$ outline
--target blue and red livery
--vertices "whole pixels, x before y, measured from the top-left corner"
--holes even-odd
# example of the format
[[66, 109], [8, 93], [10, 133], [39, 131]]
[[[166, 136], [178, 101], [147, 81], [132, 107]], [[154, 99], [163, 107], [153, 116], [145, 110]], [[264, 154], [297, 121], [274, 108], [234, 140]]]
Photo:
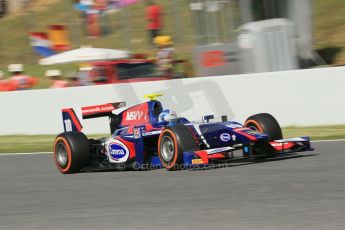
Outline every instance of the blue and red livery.
[[159, 116], [163, 111], [162, 104], [155, 97], [160, 95], [149, 95], [149, 101], [127, 108], [125, 102], [110, 103], [101, 105], [82, 107], [81, 112], [83, 119], [86, 119], [109, 116], [111, 136], [97, 139], [88, 139], [82, 132], [82, 126], [76, 114], [72, 108], [62, 109], [64, 132], [58, 135], [54, 144], [54, 159], [59, 170], [63, 173], [74, 173], [82, 170], [122, 168], [120, 169], [132, 168], [163, 167], [169, 170], [176, 170], [188, 167], [201, 166], [207, 166], [211, 164], [217, 164], [243, 158], [248, 159], [268, 157], [273, 157], [283, 154], [311, 150], [309, 137], [302, 137], [283, 139], [278, 122], [270, 114], [259, 114], [249, 117], [244, 125], [234, 121], [229, 121], [223, 116], [223, 122], [210, 122], [213, 116], [204, 116], [203, 122], [199, 123], [192, 122], [182, 116], [172, 121], [159, 121]]

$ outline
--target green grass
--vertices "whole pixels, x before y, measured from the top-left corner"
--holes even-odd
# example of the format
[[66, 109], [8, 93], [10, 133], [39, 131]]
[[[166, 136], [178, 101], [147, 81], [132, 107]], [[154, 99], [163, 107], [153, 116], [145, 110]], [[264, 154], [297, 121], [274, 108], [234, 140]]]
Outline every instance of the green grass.
[[[56, 135], [33, 135], [29, 136], [23, 135], [10, 135], [8, 136], [0, 136], [0, 153], [6, 153], [29, 152], [51, 152], [53, 149], [53, 143]], [[283, 128], [284, 138], [296, 137], [301, 136], [310, 136], [312, 140], [320, 140], [345, 139], [345, 125], [335, 125], [333, 126], [326, 126], [304, 127], [289, 127]], [[97, 138], [108, 135], [97, 134], [99, 135], [90, 135], [89, 138]]]
[[[139, 3], [126, 8], [125, 11], [120, 11], [109, 15], [109, 24], [113, 32], [109, 35], [98, 38], [88, 38], [84, 36], [80, 26], [81, 22], [77, 12], [72, 9], [70, 2], [65, 0], [49, 5], [43, 10], [29, 9], [26, 14], [8, 17], [0, 20], [0, 70], [6, 70], [8, 64], [13, 63], [24, 63], [27, 73], [40, 78], [40, 84], [35, 88], [46, 88], [49, 84], [48, 79], [42, 76], [46, 70], [52, 68], [60, 68], [66, 73], [75, 70], [76, 66], [72, 64], [59, 66], [40, 66], [37, 64], [40, 57], [32, 51], [28, 41], [27, 34], [32, 31], [47, 31], [47, 26], [51, 24], [63, 24], [68, 25], [70, 38], [72, 44], [72, 48], [77, 48], [83, 45], [90, 45], [94, 47], [98, 47], [124, 49], [130, 49], [135, 52], [140, 53], [146, 53], [154, 57], [156, 51], [148, 42], [144, 13], [145, 3]], [[345, 5], [343, 0], [313, 0], [313, 18], [314, 44], [315, 48], [322, 50], [322, 53], [334, 64], [345, 64], [345, 51], [344, 44], [345, 34]], [[175, 39], [177, 36], [181, 39], [175, 41], [175, 47], [180, 58], [191, 58], [191, 51], [193, 46], [195, 46], [195, 39], [187, 0], [179, 0], [181, 10], [178, 15], [178, 19], [173, 15], [175, 1], [157, 0], [156, 2], [164, 7], [164, 21], [163, 34], [172, 35]], [[129, 26], [127, 30], [123, 29], [125, 24]], [[128, 19], [127, 21], [124, 13], [128, 13]], [[175, 24], [180, 21], [180, 25]], [[8, 77], [8, 72], [4, 72]]]
[[[0, 136], [0, 153], [8, 153], [29, 152], [49, 152], [53, 151], [53, 145], [56, 135], [6, 135], [4, 136]], [[89, 135], [89, 138], [99, 138], [107, 135], [95, 134], [97, 135]]]
[[39, 152], [52, 151], [53, 145], [53, 143], [55, 136], [51, 135], [35, 135], [31, 136], [21, 135], [9, 135], [7, 136], [0, 136], [0, 153], [24, 152]]
[[345, 12], [345, 2], [342, 0], [314, 0], [313, 3], [314, 4], [313, 19], [314, 46], [320, 53], [325, 60], [329, 63], [336, 65], [345, 65]]
[[284, 137], [292, 137], [305, 136], [309, 136], [314, 140], [324, 140], [341, 139], [345, 139], [345, 125], [333, 125], [331, 126], [323, 126], [303, 127], [287, 127], [283, 128], [283, 131]]

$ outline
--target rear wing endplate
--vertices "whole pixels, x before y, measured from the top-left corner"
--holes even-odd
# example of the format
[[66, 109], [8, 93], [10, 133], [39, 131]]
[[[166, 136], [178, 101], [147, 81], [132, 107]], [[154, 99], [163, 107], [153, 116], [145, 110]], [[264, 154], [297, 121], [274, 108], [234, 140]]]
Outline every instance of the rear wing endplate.
[[[91, 106], [81, 107], [81, 114], [83, 119], [87, 119], [94, 118], [110, 116], [112, 115], [112, 111], [126, 106], [126, 102], [116, 102], [114, 103], [110, 103], [98, 105]], [[73, 108], [64, 108], [66, 109], [62, 109], [62, 114], [64, 130], [66, 132], [74, 131], [81, 132], [82, 128], [83, 128], [81, 123], [78, 118]]]

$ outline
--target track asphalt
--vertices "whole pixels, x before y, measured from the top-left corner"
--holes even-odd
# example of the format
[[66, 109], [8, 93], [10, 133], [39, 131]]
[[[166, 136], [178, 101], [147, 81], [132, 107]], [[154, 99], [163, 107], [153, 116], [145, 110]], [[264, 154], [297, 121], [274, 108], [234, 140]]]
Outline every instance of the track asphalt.
[[249, 164], [245, 164], [224, 168], [205, 170], [190, 170], [171, 172], [162, 169], [149, 171], [105, 172], [82, 173], [73, 175], [62, 175], [56, 170], [51, 154], [23, 155], [0, 155], [0, 229], [93, 229], [234, 229], [238, 230], [247, 229], [273, 230], [298, 229], [345, 229], [345, 141], [311, 143], [316, 151], [305, 153], [303, 157]]

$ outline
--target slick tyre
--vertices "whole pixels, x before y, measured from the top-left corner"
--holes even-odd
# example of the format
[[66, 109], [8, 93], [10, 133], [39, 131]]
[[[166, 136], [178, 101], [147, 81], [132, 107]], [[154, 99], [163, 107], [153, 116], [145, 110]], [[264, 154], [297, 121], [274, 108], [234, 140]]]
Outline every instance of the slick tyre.
[[91, 155], [90, 145], [87, 138], [84, 133], [78, 132], [68, 132], [66, 133], [62, 133], [56, 137], [54, 144], [54, 160], [56, 165], [58, 169], [61, 173], [66, 174], [76, 173], [86, 166], [90, 165]]
[[183, 168], [183, 152], [197, 150], [198, 148], [197, 144], [191, 132], [187, 127], [182, 125], [175, 126], [169, 127], [163, 130], [159, 137], [158, 142], [158, 153], [160, 160], [162, 164], [167, 170], [172, 171], [179, 170]]
[[261, 133], [264, 133], [269, 135], [269, 139], [270, 141], [274, 140], [281, 139], [283, 138], [282, 131], [280, 126], [276, 119], [271, 115], [267, 113], [261, 113], [249, 117], [246, 121], [244, 125], [245, 126]]

